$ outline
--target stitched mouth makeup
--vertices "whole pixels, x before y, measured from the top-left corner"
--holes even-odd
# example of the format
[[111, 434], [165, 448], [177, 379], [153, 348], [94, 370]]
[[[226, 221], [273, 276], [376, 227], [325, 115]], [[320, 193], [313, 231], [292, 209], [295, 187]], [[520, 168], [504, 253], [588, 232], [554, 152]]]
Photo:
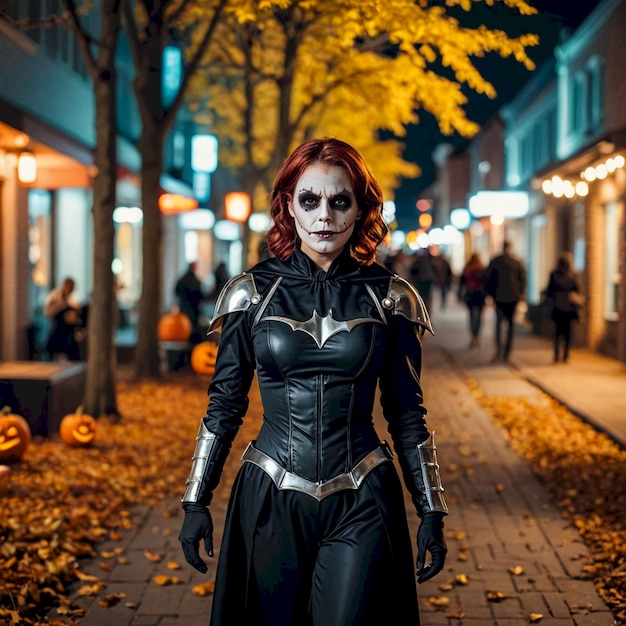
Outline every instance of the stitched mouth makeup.
[[330, 230], [307, 230], [304, 225], [300, 223], [303, 229], [306, 230], [309, 235], [316, 236], [325, 239], [329, 239], [336, 235], [340, 235], [344, 233], [350, 229], [356, 222], [352, 222], [351, 224], [347, 224], [343, 225], [341, 229], [336, 231]]

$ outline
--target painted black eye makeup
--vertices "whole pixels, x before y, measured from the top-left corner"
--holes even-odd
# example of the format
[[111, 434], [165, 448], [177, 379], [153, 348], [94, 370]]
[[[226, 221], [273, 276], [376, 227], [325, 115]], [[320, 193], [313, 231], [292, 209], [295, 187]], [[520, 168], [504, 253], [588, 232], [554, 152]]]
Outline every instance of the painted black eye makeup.
[[332, 208], [343, 212], [347, 211], [351, 208], [352, 204], [352, 200], [350, 196], [345, 194], [340, 193], [335, 196], [331, 197], [330, 202]]
[[[351, 195], [344, 191], [345, 192], [340, 192], [329, 197], [329, 206], [334, 210], [345, 212], [349, 210], [352, 206], [352, 199]], [[301, 191], [298, 196], [298, 205], [307, 211], [316, 209], [320, 206], [321, 200], [321, 195], [313, 193], [312, 191]]]
[[301, 192], [298, 196], [298, 204], [305, 210], [313, 210], [319, 207], [321, 199], [321, 196], [309, 191], [304, 191], [306, 192]]

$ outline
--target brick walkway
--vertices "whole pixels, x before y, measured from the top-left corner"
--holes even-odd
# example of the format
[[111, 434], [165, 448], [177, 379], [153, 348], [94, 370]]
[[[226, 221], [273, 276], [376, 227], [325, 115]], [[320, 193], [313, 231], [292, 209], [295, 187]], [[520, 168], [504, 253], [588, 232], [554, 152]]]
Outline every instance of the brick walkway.
[[[425, 347], [424, 382], [430, 427], [434, 429], [450, 513], [446, 526], [449, 555], [444, 572], [419, 588], [423, 626], [521, 626], [529, 623], [532, 613], [543, 615], [541, 626], [614, 626], [613, 618], [594, 590], [592, 582], [580, 579], [588, 553], [576, 530], [566, 522], [523, 460], [509, 449], [505, 437], [472, 396], [459, 371], [459, 364], [468, 369], [488, 393], [516, 397], [523, 396], [540, 403], [546, 400], [536, 383], [553, 387], [551, 392], [558, 394], [560, 376], [566, 382], [565, 365], [547, 368], [551, 355], [549, 343], [522, 332], [517, 335], [512, 364], [490, 364], [489, 318], [485, 320], [483, 349], [467, 351], [466, 323], [461, 309], [454, 305], [433, 316], [437, 336], [428, 338]], [[182, 517], [178, 501], [173, 500], [154, 510], [139, 507], [133, 510], [134, 528], [122, 541], [101, 548], [121, 549], [128, 563], [116, 565], [108, 575], [107, 595], [123, 592], [126, 597], [114, 607], [104, 609], [93, 598], [80, 600], [89, 609], [80, 623], [85, 626], [196, 626], [208, 623], [212, 595], [200, 596], [192, 592], [193, 586], [212, 580], [216, 559], [209, 559], [209, 575], [202, 575], [184, 563], [177, 538]], [[215, 539], [218, 547], [231, 483], [239, 465], [239, 454], [258, 426], [260, 411], [258, 394], [255, 388], [247, 421], [238, 437], [211, 507], [216, 528]], [[602, 361], [613, 373], [610, 391], [623, 390], [626, 376], [613, 360]], [[185, 583], [161, 587], [152, 582], [155, 575], [177, 576]], [[571, 359], [583, 377], [585, 359], [597, 357], [575, 350]], [[85, 568], [102, 578], [103, 572], [95, 561]], [[145, 557], [146, 550], [163, 556], [157, 564]], [[418, 522], [409, 503], [409, 518], [415, 534]], [[167, 570], [168, 561], [184, 564], [180, 570]], [[386, 434], [381, 416], [375, 416], [383, 438]], [[618, 396], [607, 392], [605, 385], [605, 403], [612, 402]], [[614, 436], [624, 426], [616, 422], [610, 426]], [[443, 599], [449, 603], [445, 609], [435, 606]], [[500, 601], [489, 601], [488, 594]], [[576, 402], [570, 389], [570, 401]]]

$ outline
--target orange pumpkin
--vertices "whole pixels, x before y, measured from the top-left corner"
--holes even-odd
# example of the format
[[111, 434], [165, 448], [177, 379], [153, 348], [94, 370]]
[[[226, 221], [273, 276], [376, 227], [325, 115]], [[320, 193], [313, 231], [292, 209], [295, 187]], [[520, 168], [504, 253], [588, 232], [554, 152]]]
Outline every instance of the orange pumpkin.
[[0, 413], [0, 463], [13, 463], [21, 460], [30, 444], [32, 437], [30, 427], [28, 423], [22, 416], [12, 413], [10, 406], [5, 406]]
[[187, 341], [191, 337], [192, 331], [192, 325], [188, 316], [181, 312], [177, 307], [173, 307], [172, 311], [162, 316], [159, 321], [158, 326], [158, 338], [162, 341]]
[[210, 341], [206, 341], [198, 344], [194, 347], [191, 353], [190, 362], [192, 369], [197, 373], [202, 374], [213, 375], [215, 370], [215, 366], [218, 348], [216, 343]]
[[65, 415], [60, 424], [60, 435], [62, 440], [67, 444], [74, 447], [83, 447], [88, 446], [95, 440], [96, 432], [96, 421], [93, 416], [83, 412], [82, 405], [75, 412]]

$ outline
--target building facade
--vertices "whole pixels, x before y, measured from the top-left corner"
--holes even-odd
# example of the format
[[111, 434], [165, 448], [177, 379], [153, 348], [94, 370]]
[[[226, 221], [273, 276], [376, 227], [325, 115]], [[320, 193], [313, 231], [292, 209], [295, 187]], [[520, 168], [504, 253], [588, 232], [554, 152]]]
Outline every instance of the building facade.
[[626, 51], [622, 35], [626, 26], [626, 3], [622, 0], [602, 1], [575, 32], [554, 50], [554, 79], [528, 100], [528, 92], [522, 91], [508, 109], [505, 158], [507, 169], [506, 184], [526, 189], [533, 200], [527, 223], [527, 237], [531, 247], [527, 256], [530, 273], [528, 300], [537, 303], [560, 251], [570, 251], [586, 299], [577, 340], [580, 344], [626, 362], [626, 300], [624, 296], [626, 240], [624, 228], [624, 194], [626, 190], [626, 111], [623, 106], [626, 89], [626, 71], [620, 60]]
[[506, 203], [484, 216], [473, 215], [463, 236], [464, 256], [475, 250], [486, 260], [499, 250], [503, 238], [512, 240], [516, 254], [524, 260], [528, 272], [527, 320], [539, 334], [551, 333], [550, 320], [540, 319], [542, 292], [562, 250], [573, 254], [576, 273], [585, 296], [580, 323], [576, 329], [574, 343], [626, 362], [626, 219], [624, 206], [626, 192], [626, 69], [622, 61], [626, 52], [626, 0], [602, 0], [574, 32], [567, 35], [555, 49], [553, 57], [546, 61], [508, 104], [500, 109], [461, 152], [439, 150], [436, 180], [424, 194], [437, 202], [439, 219], [446, 222], [456, 207], [448, 200], [466, 191], [465, 208], [469, 211], [474, 194], [490, 190], [507, 199], [512, 191], [525, 199], [524, 210], [508, 216]]
[[[64, 26], [38, 27], [41, 17], [63, 13], [61, 0], [1, 0], [0, 11], [0, 279], [0, 361], [41, 358], [49, 323], [42, 310], [46, 294], [70, 275], [76, 281], [75, 300], [88, 305], [92, 284], [93, 263], [92, 188], [94, 178], [95, 108], [93, 87], [72, 31]], [[118, 164], [115, 257], [113, 271], [117, 274], [118, 330], [123, 330], [137, 322], [136, 305], [140, 295], [142, 266], [141, 241], [142, 222], [140, 182], [140, 156], [135, 146], [140, 132], [140, 120], [132, 86], [134, 70], [129, 46], [122, 33], [117, 50]], [[212, 276], [214, 248], [210, 225], [199, 220], [182, 224], [178, 215], [163, 215], [164, 281], [160, 308], [164, 313], [173, 303], [173, 286], [194, 254], [204, 259], [200, 269], [204, 277]], [[191, 138], [202, 130], [194, 123], [192, 115], [182, 108], [166, 139], [160, 191], [187, 197], [198, 205], [191, 162]], [[81, 17], [89, 32], [98, 33], [98, 8]], [[24, 165], [37, 168], [32, 179]]]

